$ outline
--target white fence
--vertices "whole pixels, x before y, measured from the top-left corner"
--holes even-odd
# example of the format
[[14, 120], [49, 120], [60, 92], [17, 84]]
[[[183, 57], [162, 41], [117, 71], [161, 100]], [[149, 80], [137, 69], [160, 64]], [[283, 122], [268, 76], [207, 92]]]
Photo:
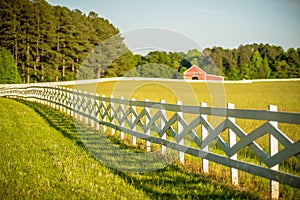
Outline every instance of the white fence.
[[[194, 106], [182, 105], [178, 100], [177, 104], [168, 104], [163, 100], [156, 102], [129, 100], [100, 96], [65, 88], [45, 86], [25, 86], [10, 88], [0, 90], [0, 97], [16, 97], [29, 100], [33, 100], [55, 108], [67, 113], [99, 130], [99, 125], [106, 127], [111, 127], [113, 133], [116, 129], [121, 132], [121, 139], [124, 139], [124, 133], [131, 135], [134, 145], [137, 137], [146, 141], [147, 151], [151, 151], [151, 143], [155, 143], [161, 146], [162, 153], [164, 156], [167, 147], [178, 151], [180, 162], [184, 162], [184, 154], [189, 154], [201, 158], [203, 171], [208, 173], [209, 167], [208, 162], [211, 161], [231, 168], [231, 179], [233, 184], [238, 184], [238, 170], [240, 170], [269, 179], [271, 184], [271, 192], [272, 198], [279, 198], [279, 182], [298, 188], [300, 188], [300, 178], [299, 173], [289, 173], [279, 170], [279, 165], [290, 158], [295, 157], [295, 162], [299, 162], [300, 158], [300, 137], [293, 141], [278, 128], [278, 123], [300, 125], [300, 113], [277, 112], [277, 106], [269, 106], [268, 111], [258, 110], [250, 110], [234, 109], [234, 104], [228, 104], [228, 108], [216, 108], [206, 107], [206, 103], [201, 103], [201, 106]], [[235, 118], [263, 121], [262, 125], [249, 133], [247, 133], [235, 123]], [[244, 148], [249, 148], [258, 159], [261, 164], [254, 163], [250, 161], [239, 160], [238, 155]], [[256, 141], [269, 133], [268, 145], [269, 150], [264, 150]], [[222, 117], [222, 121], [215, 128], [208, 122], [208, 116], [215, 116]], [[223, 153], [217, 153], [209, 149], [210, 144], [215, 144]], [[224, 131], [228, 131], [228, 142], [224, 141], [221, 135]]]

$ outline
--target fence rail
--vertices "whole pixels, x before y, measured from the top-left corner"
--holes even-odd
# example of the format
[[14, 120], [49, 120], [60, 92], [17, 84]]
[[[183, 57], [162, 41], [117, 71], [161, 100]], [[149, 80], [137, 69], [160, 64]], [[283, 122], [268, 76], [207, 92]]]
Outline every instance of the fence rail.
[[[124, 133], [131, 135], [135, 145], [137, 137], [146, 141], [147, 151], [151, 151], [151, 143], [155, 143], [161, 145], [161, 151], [164, 156], [167, 147], [178, 151], [180, 162], [184, 162], [184, 154], [189, 154], [198, 157], [202, 159], [202, 167], [204, 172], [208, 171], [208, 162], [212, 161], [231, 168], [231, 178], [233, 184], [238, 184], [238, 170], [240, 170], [269, 179], [271, 184], [271, 190], [272, 198], [278, 198], [279, 194], [279, 182], [298, 188], [300, 188], [300, 178], [299, 173], [289, 173], [279, 170], [279, 165], [290, 158], [295, 157], [298, 163], [300, 159], [300, 137], [293, 141], [277, 127], [279, 123], [300, 125], [300, 113], [277, 112], [277, 106], [269, 106], [269, 110], [250, 110], [234, 109], [234, 104], [228, 104], [228, 108], [218, 108], [206, 107], [205, 102], [198, 106], [192, 106], [182, 105], [180, 101], [175, 104], [167, 104], [163, 99], [161, 102], [137, 101], [135, 99], [129, 100], [122, 98], [106, 97], [61, 87], [41, 86], [25, 86], [4, 89], [0, 89], [0, 97], [16, 97], [39, 102], [63, 111], [88, 124], [94, 126], [98, 130], [100, 125], [112, 128], [112, 133], [116, 130], [121, 131], [121, 139], [124, 138]], [[236, 118], [262, 121], [262, 125], [247, 134], [235, 121]], [[250, 149], [256, 157], [260, 159], [261, 165], [248, 161], [238, 160], [237, 154], [247, 147]], [[268, 150], [264, 150], [256, 141], [267, 134], [269, 135]], [[216, 116], [222, 118], [221, 122], [215, 127], [208, 121], [207, 116]], [[214, 142], [224, 154], [218, 154], [207, 147]], [[228, 131], [228, 143], [221, 136], [224, 131]], [[186, 143], [188, 137], [189, 143]]]

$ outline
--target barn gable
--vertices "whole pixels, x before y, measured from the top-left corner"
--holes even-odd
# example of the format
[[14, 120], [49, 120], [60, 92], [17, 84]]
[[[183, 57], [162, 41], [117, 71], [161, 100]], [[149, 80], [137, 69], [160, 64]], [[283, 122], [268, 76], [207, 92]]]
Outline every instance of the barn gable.
[[193, 66], [186, 70], [183, 75], [185, 80], [195, 80], [212, 81], [223, 81], [224, 79], [224, 77], [215, 75], [208, 74], [203, 70], [197, 66], [195, 65], [193, 65]]

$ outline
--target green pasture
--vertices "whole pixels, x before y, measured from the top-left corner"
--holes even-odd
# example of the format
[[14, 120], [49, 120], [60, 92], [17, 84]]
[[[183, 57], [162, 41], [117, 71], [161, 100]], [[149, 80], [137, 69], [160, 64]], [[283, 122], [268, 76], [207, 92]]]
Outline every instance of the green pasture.
[[98, 162], [81, 146], [77, 144], [76, 128], [72, 119], [65, 116], [51, 109], [40, 110], [40, 112], [47, 112], [47, 118], [42, 116], [29, 106], [9, 99], [0, 98], [0, 135], [1, 133], [0, 150], [1, 154], [0, 159], [0, 199], [62, 199], [77, 198], [106, 199], [134, 198], [139, 199], [147, 197], [143, 191], [139, 191], [132, 185], [128, 184], [118, 175], [114, 173], [110, 169]]
[[[86, 91], [96, 93], [100, 95], [104, 95], [108, 97], [112, 95], [116, 98], [120, 98], [121, 95], [126, 99], [134, 98], [141, 101], [147, 98], [151, 101], [158, 102], [163, 99], [168, 103], [175, 104], [178, 99], [185, 105], [200, 105], [200, 102], [206, 102], [208, 106], [219, 107], [226, 107], [228, 103], [233, 103], [237, 109], [266, 110], [268, 109], [268, 105], [275, 105], [278, 107], [278, 111], [287, 112], [300, 112], [300, 81], [261, 82], [255, 83], [224, 83], [174, 82], [137, 81], [114, 81], [110, 82], [105, 82], [97, 84], [78, 85], [70, 86], [78, 90]], [[279, 128], [293, 140], [299, 139], [300, 127], [295, 125], [279, 124]], [[237, 119], [237, 123], [245, 132], [250, 132], [264, 123], [263, 121], [251, 120], [245, 120]], [[212, 124], [216, 127], [223, 119], [223, 118], [213, 117]], [[193, 116], [187, 116], [186, 120], [188, 121]], [[166, 113], [170, 117], [171, 113]], [[138, 110], [142, 108], [137, 108]]]
[[278, 106], [278, 111], [300, 112], [300, 81], [284, 81], [244, 83], [211, 83], [189, 82], [169, 82], [147, 81], [112, 81], [110, 82], [102, 82], [98, 84], [89, 84], [68, 86], [80, 90], [97, 93], [100, 95], [104, 95], [109, 96], [113, 94], [116, 98], [123, 96], [127, 99], [136, 98], [136, 100], [143, 100], [146, 98], [151, 101], [158, 102], [162, 99], [166, 99], [166, 103], [174, 103], [178, 100], [182, 101], [184, 104], [199, 105], [200, 102], [206, 102], [210, 106], [222, 106], [227, 104], [225, 103], [234, 103], [236, 108], [245, 109], [250, 109], [267, 110], [269, 104], [276, 105]]
[[[247, 83], [226, 83], [222, 84], [193, 82], [189, 83], [173, 82], [135, 81], [122, 81], [118, 82], [108, 82], [96, 84], [84, 85], [76, 85], [74, 88], [91, 92], [95, 92], [101, 95], [109, 96], [112, 94], [117, 98], [123, 96], [127, 99], [135, 98], [137, 100], [143, 100], [146, 98], [157, 103], [161, 99], [165, 99], [167, 103], [176, 103], [177, 100], [181, 100], [183, 104], [198, 105], [202, 102], [207, 102], [208, 106], [225, 107], [228, 102], [235, 104], [235, 108], [243, 109], [262, 110], [267, 110], [269, 105], [274, 105], [278, 106], [278, 111], [287, 112], [300, 112], [300, 81], [267, 82]], [[266, 194], [269, 188], [269, 181], [265, 179], [244, 172], [240, 172], [240, 185]], [[290, 138], [294, 141], [300, 139], [300, 127], [297, 125], [291, 125], [279, 123], [279, 128]], [[300, 163], [296, 158], [291, 158], [280, 165], [280, 170], [300, 175]], [[249, 133], [264, 123], [265, 121], [237, 119], [237, 123], [245, 132]], [[249, 148], [246, 148], [237, 155], [239, 159], [254, 163], [259, 165], [263, 165], [259, 159], [253, 153]], [[230, 172], [228, 168], [214, 163], [210, 163], [210, 169], [211, 173], [228, 180]], [[281, 184], [281, 195], [290, 198], [300, 196], [300, 191]], [[186, 156], [187, 163], [193, 163], [184, 167], [189, 166], [187, 170], [200, 171], [200, 162], [197, 158], [190, 156]], [[256, 141], [266, 152], [269, 152], [268, 133], [264, 136]], [[215, 118], [214, 120], [210, 119], [215, 126], [224, 119], [222, 118]], [[224, 140], [228, 142], [227, 130], [221, 135]], [[211, 151], [222, 154], [217, 145]], [[127, 145], [131, 145], [131, 136], [128, 137]], [[140, 148], [145, 145], [143, 141], [140, 141]], [[153, 144], [153, 148], [157, 150], [158, 146]], [[173, 113], [167, 113], [169, 118]], [[188, 122], [191, 116], [186, 116]], [[284, 148], [279, 143], [279, 149]], [[196, 131], [200, 133], [200, 128]], [[186, 143], [190, 143], [187, 139]]]
[[[92, 135], [103, 135], [84, 126], [76, 126], [72, 118], [46, 106], [24, 101], [0, 98], [0, 130], [1, 136], [0, 147], [0, 199], [7, 199], [258, 199], [263, 198], [258, 194], [244, 188], [237, 188], [233, 187], [225, 181], [220, 180], [216, 177], [192, 173], [185, 170], [183, 166], [173, 164], [161, 170], [147, 173], [137, 173], [121, 172], [109, 168], [95, 158], [87, 151], [79, 138], [78, 134], [83, 132]], [[111, 137], [112, 145], [131, 151], [137, 151], [130, 147], [123, 144]]]
[[[265, 179], [243, 172], [239, 172], [240, 184], [236, 187], [231, 185], [229, 175], [229, 168], [210, 162], [210, 174], [204, 174], [201, 170], [201, 159], [186, 155], [185, 165], [181, 165], [176, 161], [167, 167], [157, 171], [144, 173], [121, 172], [110, 168], [89, 153], [80, 134], [80, 132], [99, 139], [105, 135], [100, 132], [96, 132], [90, 128], [80, 124], [76, 126], [74, 120], [62, 113], [46, 106], [24, 101], [0, 98], [0, 132], [1, 136], [0, 147], [0, 195], [1, 199], [67, 199], [71, 198], [88, 199], [266, 199], [269, 194], [269, 181]], [[168, 103], [175, 103], [179, 99], [185, 104], [197, 105], [201, 102], [207, 102], [209, 106], [220, 106], [229, 102], [234, 103], [236, 108], [251, 109], [267, 109], [268, 104], [278, 105], [278, 111], [300, 112], [300, 81], [288, 82], [272, 82], [245, 84], [226, 84], [222, 85], [199, 83], [175, 83], [144, 81], [124, 81], [120, 82], [107, 82], [93, 85], [93, 84], [71, 86], [82, 91], [95, 92], [109, 96], [113, 94], [116, 98], [123, 96], [127, 99], [143, 100], [147, 98], [151, 101], [158, 101], [163, 98]], [[132, 146], [131, 136], [126, 135], [124, 141], [120, 141], [120, 134], [117, 130], [116, 135], [112, 136], [109, 128], [105, 134], [115, 147], [120, 148], [130, 152], [145, 151], [145, 141], [138, 139], [137, 146]], [[280, 199], [300, 199], [300, 190], [280, 184]], [[300, 162], [292, 158], [280, 165], [280, 170], [300, 175]], [[300, 135], [299, 126], [279, 124], [280, 129], [292, 139], [299, 139]], [[243, 120], [237, 119], [237, 123], [247, 132], [253, 130], [263, 122], [255, 120]], [[246, 160], [260, 164], [256, 157], [252, 156], [250, 151], [247, 149], [238, 154], [239, 159]], [[257, 142], [265, 149], [266, 137]], [[154, 151], [160, 149], [159, 145], [151, 145]], [[113, 149], [109, 147], [104, 149], [107, 154]], [[220, 153], [217, 147], [211, 150]], [[226, 133], [222, 133], [222, 137], [226, 140]], [[96, 147], [100, 148], [102, 143], [97, 143]], [[225, 98], [218, 102], [218, 98]], [[215, 91], [214, 95], [209, 93]]]

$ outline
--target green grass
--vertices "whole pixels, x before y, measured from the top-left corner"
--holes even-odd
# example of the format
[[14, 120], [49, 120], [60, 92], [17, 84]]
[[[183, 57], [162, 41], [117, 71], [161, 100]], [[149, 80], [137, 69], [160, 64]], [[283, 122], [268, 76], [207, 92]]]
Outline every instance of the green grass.
[[[181, 100], [184, 105], [198, 105], [202, 102], [207, 102], [209, 106], [217, 106], [222, 107], [226, 106], [226, 103], [233, 103], [237, 109], [267, 110], [270, 104], [278, 106], [278, 111], [289, 112], [300, 112], [300, 81], [265, 82], [255, 83], [226, 83], [222, 84], [210, 83], [197, 83], [193, 82], [189, 83], [175, 82], [134, 81], [123, 81], [115, 82], [105, 82], [97, 84], [79, 85], [73, 86], [74, 88], [91, 92], [95, 92], [101, 95], [103, 94], [107, 96], [113, 95], [118, 98], [123, 95], [127, 99], [135, 98], [137, 100], [143, 100], [147, 98], [151, 101], [158, 102], [162, 99], [166, 99], [166, 103], [176, 103], [176, 100]], [[279, 128], [290, 138], [295, 141], [300, 138], [299, 126], [279, 123]], [[250, 132], [264, 123], [263, 121], [254, 120], [236, 119], [237, 124], [246, 132]], [[217, 126], [225, 118], [217, 117], [212, 117], [214, 118], [209, 117], [213, 126]], [[264, 138], [257, 141], [260, 145], [266, 145]], [[193, 119], [194, 116], [188, 116], [184, 116], [186, 121], [191, 121], [189, 118]], [[172, 113], [167, 112], [167, 116], [171, 117]], [[137, 111], [141, 110], [138, 106]], [[228, 138], [224, 138], [225, 142]]]
[[[183, 166], [174, 164], [158, 171], [143, 173], [122, 172], [109, 168], [91, 156], [87, 149], [79, 138], [77, 130], [82, 129], [79, 133], [83, 133], [87, 136], [94, 136], [103, 137], [101, 133], [95, 132], [88, 128], [80, 125], [75, 126], [73, 119], [48, 107], [34, 103], [0, 98], [0, 131], [1, 135], [0, 194], [0, 198], [5, 199], [68, 199], [72, 198], [81, 199], [201, 199], [257, 199], [262, 198], [258, 193], [241, 188], [234, 188], [225, 180], [221, 180], [217, 177], [203, 175], [185, 171]], [[113, 145], [129, 151], [137, 151], [111, 137]]]
[[12, 100], [0, 98], [0, 113], [1, 153], [0, 170], [1, 174], [0, 179], [0, 198], [3, 199], [67, 199], [71, 198], [106, 199], [138, 199], [147, 198], [144, 192], [136, 189], [133, 185], [127, 184], [125, 180], [108, 168], [95, 160], [81, 145], [77, 145], [76, 140], [76, 131], [72, 120], [53, 110], [47, 110], [52, 121], [48, 121], [44, 119], [32, 109], [25, 105]]
[[[270, 104], [278, 106], [278, 111], [289, 112], [300, 112], [300, 81], [267, 82], [253, 83], [225, 83], [223, 84], [189, 83], [143, 81], [123, 81], [119, 82], [109, 82], [90, 85], [76, 85], [75, 88], [109, 96], [112, 94], [116, 97], [124, 96], [126, 100], [133, 97], [139, 100], [143, 100], [147, 98], [158, 103], [160, 99], [165, 99], [167, 103], [176, 103], [176, 100], [182, 100], [184, 104], [198, 105], [202, 102], [207, 102], [209, 106], [224, 106], [229, 102], [235, 104], [235, 108], [243, 109], [262, 110], [267, 110]], [[263, 178], [239, 171], [240, 177], [240, 186], [256, 192], [266, 198], [269, 190], [269, 181]], [[280, 170], [299, 175], [300, 171], [300, 161], [294, 158], [291, 158], [280, 164]], [[279, 123], [279, 128], [290, 138], [295, 142], [300, 139], [299, 125], [291, 125]], [[229, 168], [210, 162], [210, 175], [226, 180], [229, 180]], [[237, 123], [247, 134], [264, 123], [264, 121], [237, 119]], [[287, 199], [300, 198], [300, 190], [281, 184], [280, 185], [280, 194], [282, 198]], [[200, 161], [196, 158], [191, 156], [187, 156], [187, 163], [184, 167], [186, 171], [201, 172], [199, 165]], [[257, 164], [261, 164], [258, 158], [247, 148], [238, 153], [239, 159], [249, 161]], [[268, 136], [267, 135], [256, 141], [260, 146], [268, 152], [269, 147], [267, 142]], [[220, 135], [228, 142], [227, 132]], [[211, 150], [220, 154], [218, 147]], [[213, 125], [217, 125], [221, 119], [216, 119]], [[130, 138], [126, 144], [130, 145]], [[169, 117], [172, 113], [166, 113]], [[278, 149], [282, 149], [281, 144]]]
[[199, 105], [200, 102], [207, 102], [209, 106], [213, 105], [212, 98], [220, 97], [226, 103], [234, 103], [236, 108], [247, 109], [252, 109], [267, 110], [269, 104], [277, 105], [279, 111], [300, 112], [300, 81], [265, 82], [251, 83], [222, 83], [218, 84], [210, 83], [197, 83], [193, 82], [189, 83], [173, 82], [141, 81], [114, 81], [110, 82], [105, 82], [97, 84], [93, 84], [69, 86], [84, 91], [95, 92], [101, 95], [103, 94], [107, 96], [113, 95], [118, 98], [123, 95], [127, 100], [133, 97], [139, 100], [143, 100], [147, 97], [151, 101], [159, 102], [160, 99], [165, 99], [167, 103], [176, 103], [176, 100], [181, 100], [185, 104], [195, 104]]

